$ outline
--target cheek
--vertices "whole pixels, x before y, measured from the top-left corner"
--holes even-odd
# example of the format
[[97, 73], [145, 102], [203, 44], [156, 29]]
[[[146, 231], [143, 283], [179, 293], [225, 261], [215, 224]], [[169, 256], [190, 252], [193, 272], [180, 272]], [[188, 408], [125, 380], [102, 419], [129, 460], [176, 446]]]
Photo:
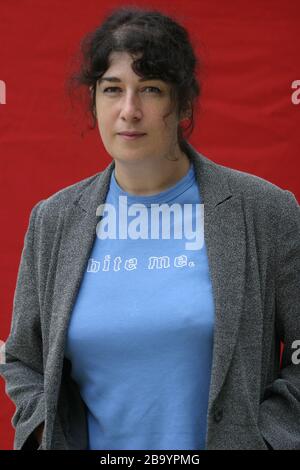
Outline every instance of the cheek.
[[106, 132], [110, 129], [112, 129], [112, 124], [114, 120], [113, 119], [112, 115], [111, 110], [103, 108], [102, 106], [101, 111], [98, 106], [97, 111], [97, 115], [98, 127], [104, 131], [102, 132]]

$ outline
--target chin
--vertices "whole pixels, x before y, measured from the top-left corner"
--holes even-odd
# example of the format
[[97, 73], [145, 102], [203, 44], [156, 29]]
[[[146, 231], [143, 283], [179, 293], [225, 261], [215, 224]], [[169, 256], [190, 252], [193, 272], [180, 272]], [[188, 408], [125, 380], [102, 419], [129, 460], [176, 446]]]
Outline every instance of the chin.
[[130, 160], [138, 159], [138, 160], [142, 159], [149, 158], [150, 154], [152, 153], [147, 150], [147, 152], [143, 146], [139, 147], [140, 146], [129, 148], [125, 145], [119, 145], [115, 146], [107, 147], [107, 152], [108, 150], [111, 155], [114, 155], [116, 159], [121, 160], [129, 159]]
[[138, 152], [131, 152], [122, 151], [113, 153], [117, 156], [113, 159], [124, 162], [134, 161], [138, 161], [147, 160], [148, 158], [147, 156], [140, 151]]

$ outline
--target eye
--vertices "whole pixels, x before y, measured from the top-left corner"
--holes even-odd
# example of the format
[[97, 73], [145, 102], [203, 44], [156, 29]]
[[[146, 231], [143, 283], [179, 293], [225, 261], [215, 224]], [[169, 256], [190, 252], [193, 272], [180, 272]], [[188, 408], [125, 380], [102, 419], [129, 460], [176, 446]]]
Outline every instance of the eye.
[[115, 90], [119, 87], [109, 87], [107, 88], [106, 88], [102, 91], [105, 93], [107, 93], [109, 89], [110, 90]]
[[[104, 93], [112, 94], [107, 90], [113, 90], [113, 92], [116, 90], [120, 90], [120, 88], [118, 87], [108, 87], [103, 90], [103, 94]], [[154, 87], [148, 86], [150, 87], [146, 87], [145, 89], [149, 89], [154, 90], [154, 92], [158, 94], [162, 92], [161, 91], [159, 88], [155, 87]]]
[[159, 88], [155, 87], [152, 87], [150, 86], [145, 89], [150, 89], [155, 90], [155, 93], [161, 93], [161, 90]]

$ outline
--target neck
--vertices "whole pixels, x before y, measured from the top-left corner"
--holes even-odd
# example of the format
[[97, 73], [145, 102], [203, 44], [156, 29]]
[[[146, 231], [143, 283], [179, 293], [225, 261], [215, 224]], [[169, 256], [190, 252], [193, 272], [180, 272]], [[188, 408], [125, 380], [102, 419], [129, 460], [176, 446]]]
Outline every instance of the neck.
[[148, 161], [133, 162], [115, 161], [115, 178], [120, 187], [125, 191], [134, 195], [149, 195], [156, 194], [165, 190], [174, 185], [189, 172], [190, 165], [190, 161], [186, 154], [180, 151], [177, 160], [169, 160], [165, 158], [148, 160]]

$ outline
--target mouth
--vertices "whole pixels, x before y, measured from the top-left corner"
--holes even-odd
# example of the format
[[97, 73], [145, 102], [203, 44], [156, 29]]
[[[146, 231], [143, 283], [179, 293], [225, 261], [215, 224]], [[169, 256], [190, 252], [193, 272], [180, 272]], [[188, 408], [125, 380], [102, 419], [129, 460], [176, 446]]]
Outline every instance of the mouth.
[[132, 135], [126, 134], [118, 134], [120, 137], [126, 140], [135, 140], [145, 136], [147, 134], [130, 134]]

